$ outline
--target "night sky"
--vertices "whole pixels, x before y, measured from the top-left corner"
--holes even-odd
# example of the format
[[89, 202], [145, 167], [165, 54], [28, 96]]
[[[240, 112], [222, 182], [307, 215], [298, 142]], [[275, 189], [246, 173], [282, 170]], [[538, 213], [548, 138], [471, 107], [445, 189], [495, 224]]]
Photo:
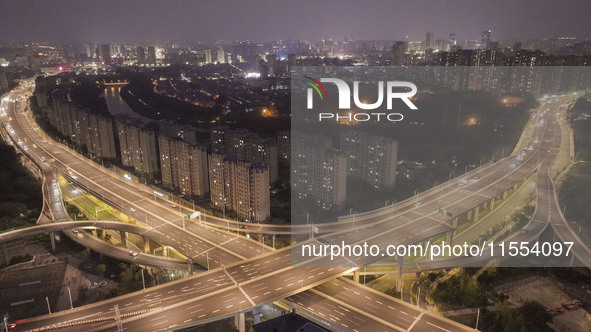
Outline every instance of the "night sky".
[[591, 0], [546, 1], [540, 0], [489, 1], [475, 0], [417, 0], [413, 1], [363, 0], [275, 0], [237, 0], [233, 1], [215, 0], [159, 0], [105, 0], [0, 0], [0, 41], [40, 41], [71, 42], [92, 41], [97, 42], [186, 41], [310, 39], [334, 38], [340, 40], [345, 36], [351, 36], [355, 39], [368, 39], [407, 40], [423, 40], [426, 31], [433, 31], [435, 39], [447, 39], [450, 32], [456, 32], [458, 40], [479, 39], [481, 30], [493, 29], [493, 40], [506, 39], [549, 38], [562, 36], [591, 37]]

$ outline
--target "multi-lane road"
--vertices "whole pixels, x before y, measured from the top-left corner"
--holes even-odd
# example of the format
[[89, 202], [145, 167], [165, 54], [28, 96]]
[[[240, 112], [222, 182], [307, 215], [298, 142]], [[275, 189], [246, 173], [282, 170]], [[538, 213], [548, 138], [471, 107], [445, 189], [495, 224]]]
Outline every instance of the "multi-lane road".
[[[314, 287], [350, 271], [348, 267], [367, 263], [375, 258], [340, 258], [331, 262], [324, 258], [304, 260], [307, 267], [294, 267], [289, 264], [294, 255], [301, 255], [299, 244], [290, 249], [272, 251], [257, 243], [232, 234], [195, 223], [187, 223], [184, 228], [181, 218], [185, 213], [157, 202], [139, 186], [109, 172], [43, 137], [29, 123], [23, 110], [25, 105], [17, 103], [6, 104], [14, 137], [24, 137], [23, 144], [35, 145], [44, 161], [54, 159], [55, 169], [69, 175], [82, 185], [122, 209], [136, 209], [135, 218], [167, 235], [181, 252], [193, 252], [195, 261], [211, 254], [216, 260], [212, 267], [225, 266], [210, 272], [144, 291], [49, 316], [43, 316], [21, 322], [18, 327], [28, 329], [56, 324], [79, 324], [95, 318], [113, 317], [113, 305], [118, 304], [124, 318], [124, 326], [147, 330], [163, 329], [221, 318], [273, 300], [284, 298]], [[345, 232], [327, 235], [321, 241], [338, 241], [346, 239], [350, 243], [371, 241], [380, 246], [395, 243], [416, 243], [451, 230], [447, 218], [437, 213], [439, 207], [458, 215], [494, 197], [532, 172], [545, 157], [540, 153], [538, 137], [543, 137], [546, 126], [536, 126], [530, 139], [522, 141], [525, 151], [472, 172], [465, 176], [392, 208], [358, 216], [348, 223], [352, 227]], [[437, 320], [440, 326], [450, 322], [440, 317], [418, 314], [415, 325], [428, 327], [427, 318]], [[382, 307], [379, 315], [367, 313], [367, 317], [385, 317], [388, 322], [393, 314]], [[104, 329], [104, 322], [88, 323], [90, 329]], [[147, 312], [135, 309], [143, 305], [154, 310]], [[357, 309], [363, 311], [372, 306], [367, 302]], [[455, 325], [451, 331], [465, 329]], [[460, 186], [460, 180], [466, 180], [466, 185]], [[310, 291], [315, 294], [323, 290]]]
[[[13, 103], [3, 102], [6, 114], [2, 119], [9, 127], [10, 136], [19, 146], [26, 147], [29, 155], [33, 156], [38, 164], [44, 163], [67, 176], [127, 214], [160, 232], [171, 242], [176, 243], [175, 248], [182, 251], [196, 263], [206, 266], [215, 267], [262, 254], [270, 249], [255, 241], [218, 229], [203, 226], [194, 222], [184, 222], [184, 217], [189, 212], [176, 206], [166, 205], [153, 201], [153, 195], [146, 195], [146, 192], [140, 190], [140, 186], [106, 169], [42, 135], [39, 128], [30, 125], [30, 114], [24, 112], [26, 101], [17, 101]], [[20, 87], [19, 93], [25, 92]]]
[[[289, 265], [292, 252], [286, 249], [278, 252], [270, 252], [258, 258], [231, 264], [222, 269], [234, 285], [227, 289], [223, 289], [224, 283], [218, 283], [224, 292], [235, 293], [250, 300], [245, 302], [229, 295], [222, 298], [233, 298], [235, 303], [244, 303], [245, 309], [277, 299], [313, 287], [350, 271], [350, 268], [295, 268]], [[119, 204], [124, 208], [127, 203], [148, 215], [146, 222], [150, 227], [163, 227], [168, 221], [157, 225], [150, 220], [149, 216], [162, 219], [161, 215], [169, 215], [174, 211], [174, 218], [181, 217], [173, 209], [153, 203], [131, 184], [113, 176], [110, 172], [102, 170], [99, 166], [88, 162], [66, 149], [44, 138], [32, 127], [27, 127], [29, 121], [23, 111], [24, 105], [17, 102], [6, 106], [9, 117], [15, 120], [11, 127], [14, 136], [24, 137], [24, 144], [34, 144], [45, 153], [44, 160], [54, 160], [57, 167], [66, 167], [62, 171], [67, 174], [74, 173], [80, 182], [88, 181], [85, 185], [92, 186], [94, 192], [107, 196], [107, 189], [112, 201], [120, 200]], [[164, 289], [154, 289], [160, 294], [171, 294], [178, 291], [179, 295], [174, 297], [162, 297], [160, 304], [163, 310], [171, 310], [170, 306], [182, 304], [184, 309], [201, 302], [207, 305], [208, 309], [215, 308], [197, 316], [200, 321], [207, 319], [217, 319], [241, 310], [240, 306], [234, 307], [215, 300], [219, 298], [215, 293], [209, 292], [201, 297], [195, 295], [193, 291], [183, 292], [183, 289], [192, 289], [189, 284], [202, 281], [209, 284], [206, 275], [201, 275], [168, 285], [163, 285]], [[20, 322], [19, 327], [28, 329], [66, 322], [70, 324], [72, 320], [83, 321], [83, 317], [104, 316], [110, 315], [114, 304], [119, 303], [120, 299], [115, 300], [77, 309], [83, 312], [74, 311], [55, 314], [50, 317], [41, 317]], [[249, 251], [251, 257], [260, 253], [249, 248], [247, 243], [230, 238], [234, 244], [232, 248], [237, 251]], [[133, 313], [131, 305], [119, 304], [123, 315]], [[182, 322], [177, 320], [167, 321], [170, 325], [162, 326], [167, 327], [186, 322], [191, 316], [189, 311]], [[143, 324], [148, 324], [149, 320], [141, 319], [145, 315], [153, 315], [154, 311], [135, 317]], [[202, 227], [201, 231], [207, 231], [228, 236], [228, 233]], [[130, 296], [137, 305], [141, 299], [141, 293]], [[221, 249], [219, 244], [203, 250]], [[185, 250], [191, 247], [189, 243], [178, 249]], [[337, 264], [344, 266], [349, 265], [345, 260]], [[150, 325], [146, 330], [161, 328]], [[226, 241], [214, 241], [213, 244], [230, 242]], [[126, 322], [132, 323], [133, 318], [127, 318]], [[220, 264], [228, 264], [237, 259], [224, 263], [220, 260]], [[186, 237], [192, 236], [186, 229]], [[171, 319], [178, 316], [168, 315]], [[173, 225], [179, 229], [181, 225]], [[115, 185], [120, 187], [110, 188]]]

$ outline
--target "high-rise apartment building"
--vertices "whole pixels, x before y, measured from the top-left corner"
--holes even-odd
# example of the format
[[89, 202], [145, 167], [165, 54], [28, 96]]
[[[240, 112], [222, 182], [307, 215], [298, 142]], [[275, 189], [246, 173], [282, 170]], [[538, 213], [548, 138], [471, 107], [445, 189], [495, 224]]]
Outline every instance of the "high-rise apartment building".
[[491, 36], [492, 32], [491, 30], [483, 30], [481, 36], [481, 49], [485, 50], [489, 49], [491, 40]]
[[340, 138], [340, 151], [346, 155], [347, 159], [347, 175], [360, 180], [370, 185], [374, 190], [393, 189], [395, 184], [397, 160], [398, 145], [397, 141], [391, 138], [368, 134], [363, 132], [346, 129], [341, 131]]
[[212, 50], [210, 49], [206, 49], [205, 52], [205, 63], [207, 64], [211, 64], [212, 62]]
[[407, 49], [407, 43], [403, 41], [397, 41], [393, 43], [392, 52], [392, 65], [401, 65], [405, 64], [406, 60], [405, 57]]
[[0, 71], [0, 90], [7, 90], [8, 88], [8, 83], [6, 74], [4, 71]]
[[239, 218], [248, 222], [265, 222], [270, 216], [270, 204], [269, 181], [268, 169], [263, 165], [259, 163], [240, 161], [233, 155], [225, 155], [213, 153], [209, 158], [209, 166], [210, 196], [213, 207], [228, 212], [233, 210]]
[[276, 76], [277, 74], [277, 55], [273, 54], [272, 54], [268, 56], [267, 61], [269, 73], [268, 75], [271, 76]]
[[212, 153], [229, 154], [236, 155], [237, 159], [242, 161], [255, 162], [261, 163], [267, 167], [269, 171], [269, 180], [272, 185], [278, 178], [278, 155], [277, 144], [275, 140], [262, 138], [254, 133], [244, 129], [236, 129], [232, 130], [225, 126], [219, 126], [212, 129], [211, 134], [211, 139]]
[[50, 107], [44, 108], [47, 117], [52, 126], [58, 130], [61, 134], [70, 138], [73, 143], [86, 149], [89, 154], [94, 158], [103, 158], [112, 159], [117, 157], [115, 143], [112, 118], [107, 114], [95, 113], [88, 109], [78, 105], [74, 105], [69, 98], [69, 87], [65, 86], [53, 90], [51, 94], [51, 102]]
[[209, 187], [207, 161], [207, 151], [205, 146], [189, 144], [177, 138], [168, 138], [164, 136], [158, 136], [159, 145], [162, 183], [165, 187], [178, 190], [185, 195], [202, 196], [209, 192]]
[[224, 50], [220, 49], [218, 49], [217, 54], [217, 62], [221, 64], [226, 62], [225, 58], [225, 54]]
[[292, 171], [291, 178], [292, 192], [298, 199], [307, 200], [314, 202], [315, 206], [323, 210], [340, 210], [343, 206], [346, 196], [346, 175], [347, 157], [343, 153], [331, 148], [331, 140], [319, 134], [306, 134], [296, 131], [292, 131], [292, 156], [291, 165]]
[[433, 47], [433, 32], [427, 32], [425, 41], [424, 50], [432, 49]]
[[109, 44], [104, 44], [100, 46], [100, 50], [101, 56], [103, 60], [105, 65], [108, 66], [112, 64], [111, 49], [111, 45]]
[[147, 56], [146, 60], [148, 64], [156, 65], [156, 55], [155, 48], [152, 46], [151, 46], [147, 48]]
[[456, 46], [457, 45], [456, 34], [457, 33], [450, 33], [449, 38], [449, 44], [450, 50], [452, 46]]
[[277, 132], [277, 143], [278, 159], [278, 163], [284, 166], [289, 166], [291, 158], [291, 132], [288, 130], [284, 131]]
[[138, 65], [142, 65], [146, 64], [146, 55], [144, 47], [137, 47], [136, 51], [137, 55], [137, 63]]
[[117, 137], [118, 135], [122, 164], [125, 166], [133, 167], [135, 171], [144, 174], [152, 176], [158, 170], [158, 156], [156, 148], [156, 132], [142, 128], [141, 124], [134, 124], [128, 123], [123, 119], [117, 119], [116, 122]]

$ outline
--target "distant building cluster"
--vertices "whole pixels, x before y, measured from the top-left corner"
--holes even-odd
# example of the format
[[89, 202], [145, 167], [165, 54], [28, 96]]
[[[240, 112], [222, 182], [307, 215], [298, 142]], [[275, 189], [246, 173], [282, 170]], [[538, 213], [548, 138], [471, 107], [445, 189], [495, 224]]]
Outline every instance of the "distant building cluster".
[[[152, 77], [155, 93], [195, 105], [196, 109], [210, 111], [214, 109], [223, 116], [233, 113], [267, 112], [265, 116], [286, 116], [285, 100], [289, 97], [289, 75], [295, 66], [386, 66], [397, 67], [416, 66], [425, 70], [408, 70], [398, 78], [431, 86], [441, 85], [454, 90], [484, 90], [499, 94], [507, 91], [530, 92], [535, 95], [572, 91], [590, 84], [589, 73], [570, 66], [591, 66], [591, 42], [570, 37], [520, 41], [495, 39], [493, 30], [483, 29], [476, 40], [460, 39], [456, 32], [440, 37], [428, 31], [421, 40], [388, 41], [355, 40], [349, 35], [344, 40], [324, 39], [315, 41], [291, 40], [256, 42], [248, 41], [209, 43], [143, 43], [128, 45], [110, 42], [88, 43], [57, 46], [37, 44], [8, 46], [26, 50], [0, 59], [0, 91], [9, 87], [5, 71], [25, 67], [36, 73], [46, 70], [94, 74], [106, 71], [108, 76], [118, 66], [132, 66], [130, 72], [145, 67], [178, 65], [179, 73], [169, 78], [167, 69]], [[398, 146], [395, 140], [349, 129], [342, 131], [337, 138], [281, 130], [272, 139], [247, 130], [220, 126], [208, 128], [209, 140], [202, 136], [198, 139], [193, 128], [162, 122], [150, 125], [77, 104], [71, 97], [71, 87], [76, 85], [71, 76], [59, 82], [54, 76], [37, 80], [36, 100], [44, 115], [57, 132], [93, 158], [119, 160], [123, 167], [149, 178], [161, 179], [162, 186], [186, 195], [210, 199], [213, 206], [226, 212], [233, 212], [241, 219], [259, 222], [269, 218], [270, 187], [277, 183], [283, 167], [291, 168], [291, 185], [295, 196], [325, 210], [341, 210], [347, 195], [347, 179], [361, 182], [375, 190], [391, 190], [395, 186]]]
[[[464, 41], [464, 48], [459, 45], [455, 33], [450, 33], [448, 40], [433, 40], [433, 32], [427, 32], [424, 41], [417, 43], [402, 41], [396, 41], [392, 44], [390, 61], [384, 65], [402, 66], [419, 65], [454, 66], [587, 66], [591, 64], [591, 45], [587, 42], [575, 42], [573, 38], [561, 38], [525, 48], [523, 43], [516, 41], [509, 47], [501, 47], [499, 42], [492, 40], [492, 30], [482, 30], [480, 41]], [[580, 56], [571, 55], [565, 56], [560, 53], [573, 52]], [[551, 54], [547, 51], [560, 54]]]
[[[538, 65], [576, 65], [583, 66], [591, 64], [591, 41], [569, 36], [520, 40], [511, 39], [497, 40], [492, 29], [484, 29], [479, 32], [479, 38], [463, 39], [461, 34], [453, 32], [440, 37], [433, 32], [426, 32], [423, 38], [415, 40], [356, 40], [350, 35], [341, 40], [330, 38], [315, 40], [284, 40], [257, 42], [251, 41], [219, 41], [215, 43], [185, 42], [145, 43], [123, 44], [115, 42], [99, 42], [69, 43], [65, 45], [53, 45], [38, 43], [0, 43], [0, 47], [4, 46], [23, 50], [0, 59], [0, 67], [26, 67], [36, 72], [49, 67], [65, 71], [72, 69], [79, 70], [111, 70], [121, 66], [159, 67], [173, 65], [188, 65], [196, 67], [221, 67], [227, 65], [241, 71], [235, 76], [250, 78], [274, 78], [289, 77], [293, 66], [349, 65], [374, 66], [472, 65], [461, 63], [477, 61], [498, 66], [513, 66], [517, 63], [534, 63]], [[480, 55], [468, 54], [463, 51], [479, 51]], [[465, 36], [474, 33], [465, 31]]]

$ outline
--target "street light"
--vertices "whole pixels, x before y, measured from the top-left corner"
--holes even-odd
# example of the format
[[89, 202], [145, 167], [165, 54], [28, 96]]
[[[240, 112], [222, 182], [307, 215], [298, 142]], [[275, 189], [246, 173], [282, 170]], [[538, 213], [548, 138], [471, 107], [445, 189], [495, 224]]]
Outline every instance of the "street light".
[[49, 301], [47, 296], [46, 295], [46, 300], [49, 314], [51, 314], [51, 311]]
[[146, 287], [145, 286], [144, 269], [142, 267], [142, 277], [143, 289], [145, 290]]
[[71, 308], [69, 309], [73, 309], [73, 306], [71, 292], [70, 287], [68, 287], [68, 291], [70, 304]]

